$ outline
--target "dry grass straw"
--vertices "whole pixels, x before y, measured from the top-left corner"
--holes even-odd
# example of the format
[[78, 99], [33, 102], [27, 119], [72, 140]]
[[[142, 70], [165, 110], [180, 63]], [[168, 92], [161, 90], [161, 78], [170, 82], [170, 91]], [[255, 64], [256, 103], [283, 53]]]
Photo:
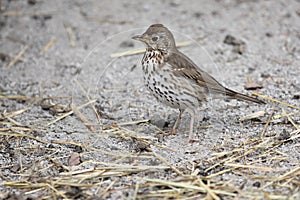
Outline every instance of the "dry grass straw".
[[[138, 142], [148, 145], [150, 152], [114, 152], [93, 147], [92, 144], [85, 144], [80, 142], [56, 140], [46, 141], [31, 133], [38, 132], [47, 132], [47, 127], [59, 122], [73, 113], [85, 124], [91, 124], [79, 110], [93, 105], [95, 101], [86, 96], [88, 102], [72, 108], [72, 110], [47, 123], [43, 130], [33, 127], [24, 126], [13, 118], [24, 114], [33, 107], [29, 106], [19, 110], [1, 113], [0, 125], [11, 124], [11, 127], [0, 127], [0, 136], [2, 140], [18, 144], [15, 153], [19, 151], [26, 152], [46, 151], [46, 153], [26, 164], [19, 163], [20, 169], [12, 170], [18, 165], [14, 162], [9, 164], [2, 164], [0, 170], [10, 170], [10, 175], [0, 173], [2, 181], [1, 185], [3, 189], [11, 188], [23, 191], [25, 195], [36, 195], [43, 199], [51, 199], [100, 198], [104, 199], [117, 192], [132, 191], [133, 199], [231, 199], [297, 199], [299, 194], [300, 176], [300, 167], [282, 169], [276, 165], [269, 165], [265, 163], [278, 163], [287, 160], [289, 155], [280, 151], [279, 147], [286, 143], [300, 138], [300, 131], [296, 123], [289, 114], [282, 110], [282, 116], [286, 116], [295, 130], [290, 133], [290, 137], [282, 139], [277, 139], [271, 136], [265, 137], [268, 128], [271, 124], [275, 112], [272, 112], [268, 118], [262, 131], [261, 137], [247, 139], [238, 146], [212, 154], [205, 162], [210, 164], [203, 170], [207, 175], [202, 175], [197, 167], [192, 169], [175, 166], [156, 151], [151, 150], [153, 146], [162, 151], [177, 153], [175, 150], [162, 145], [153, 137], [143, 137], [138, 133], [124, 127], [148, 121], [146, 120], [124, 122], [119, 124], [113, 124], [100, 129], [100, 133], [127, 141]], [[65, 161], [69, 156], [68, 149], [69, 145], [81, 147], [85, 151], [80, 155], [88, 155], [94, 152], [111, 157], [111, 161], [98, 161], [91, 159], [84, 160], [77, 166], [68, 166]], [[237, 180], [222, 180], [230, 174], [236, 174], [247, 179], [260, 181], [262, 185], [257, 190], [245, 189], [233, 183]], [[175, 174], [177, 178], [166, 179], [159, 176], [148, 176], [146, 172], [168, 173]], [[139, 162], [140, 159], [151, 160], [156, 160], [158, 164], [152, 165], [145, 165]], [[2, 99], [6, 98], [13, 100], [18, 99], [35, 102], [26, 97], [1, 96]], [[290, 191], [289, 195], [277, 193], [285, 188]], [[56, 145], [56, 148], [48, 148], [49, 145]], [[137, 162], [127, 162], [128, 158]], [[222, 149], [221, 146], [215, 149]]]
[[54, 38], [50, 40], [40, 52], [39, 55], [41, 56], [45, 54], [57, 41], [57, 38]]
[[66, 23], [64, 23], [64, 26], [68, 35], [69, 41], [71, 46], [74, 47], [76, 46], [75, 38], [72, 27]]
[[271, 97], [269, 97], [265, 95], [260, 94], [255, 92], [252, 92], [253, 95], [260, 97], [267, 100], [271, 102], [274, 102], [288, 107], [298, 110], [300, 110], [300, 107], [289, 104], [290, 103], [283, 102], [279, 100], [275, 99]]
[[[66, 113], [52, 121], [47, 124], [47, 126], [51, 126], [50, 125], [55, 123], [69, 116], [74, 113], [73, 109], [72, 111], [70, 111]], [[95, 102], [96, 102], [96, 100], [92, 100], [80, 106], [76, 107], [76, 110], [79, 111], [81, 109], [86, 107]]]
[[22, 56], [27, 50], [28, 48], [28, 46], [26, 46], [22, 48], [17, 55], [12, 58], [14, 59], [10, 59], [12, 60], [8, 63], [8, 68], [12, 67], [13, 66], [19, 61], [23, 61], [23, 62], [27, 60], [25, 59], [23, 59]]

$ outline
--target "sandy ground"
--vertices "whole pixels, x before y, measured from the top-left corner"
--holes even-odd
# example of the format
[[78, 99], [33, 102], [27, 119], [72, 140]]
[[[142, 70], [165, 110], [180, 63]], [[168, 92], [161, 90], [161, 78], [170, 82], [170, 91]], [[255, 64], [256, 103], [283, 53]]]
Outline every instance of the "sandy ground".
[[[178, 0], [152, 1], [100, 1], [92, 0], [84, 1], [2, 0], [0, 18], [0, 167], [0, 199], [7, 199], [158, 199], [197, 199], [201, 198], [214, 199], [300, 199], [299, 97], [300, 93], [300, 0], [278, 1], [230, 1], [182, 1]], [[224, 85], [237, 91], [252, 94], [243, 88], [249, 78], [264, 87], [255, 92], [280, 101], [266, 99], [267, 105], [259, 105], [231, 100], [211, 100], [198, 109], [198, 122], [194, 127], [199, 143], [183, 144], [188, 137], [189, 115], [185, 113], [177, 135], [162, 136], [162, 131], [168, 131], [176, 119], [178, 111], [159, 104], [143, 86], [141, 64], [142, 53], [114, 58], [114, 54], [144, 48], [143, 44], [131, 40], [131, 36], [143, 33], [152, 23], [162, 23], [173, 31], [177, 42], [192, 42], [180, 49]], [[228, 34], [243, 42], [243, 46], [223, 43]], [[240, 121], [240, 118], [259, 111], [266, 113], [252, 120]]]

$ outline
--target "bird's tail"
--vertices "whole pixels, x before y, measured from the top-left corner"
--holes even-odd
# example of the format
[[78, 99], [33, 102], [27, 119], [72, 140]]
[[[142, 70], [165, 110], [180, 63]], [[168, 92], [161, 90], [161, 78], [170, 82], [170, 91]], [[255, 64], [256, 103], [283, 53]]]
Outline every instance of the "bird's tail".
[[253, 102], [260, 104], [265, 104], [265, 102], [261, 100], [254, 97], [253, 97], [243, 94], [236, 92], [227, 88], [226, 88], [225, 92], [227, 97], [228, 96], [229, 98], [233, 98], [237, 99], [242, 100]]

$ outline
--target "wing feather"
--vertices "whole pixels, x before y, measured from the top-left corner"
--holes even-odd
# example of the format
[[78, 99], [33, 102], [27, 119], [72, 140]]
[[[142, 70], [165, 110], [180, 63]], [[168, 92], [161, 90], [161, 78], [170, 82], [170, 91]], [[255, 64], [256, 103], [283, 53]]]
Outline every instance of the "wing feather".
[[250, 101], [258, 103], [264, 103], [264, 102], [260, 100], [253, 97], [236, 92], [223, 86], [214, 78], [206, 72], [199, 68], [195, 63], [182, 53], [178, 51], [177, 52], [173, 52], [167, 57], [166, 62], [172, 67], [174, 75], [177, 76], [184, 77], [190, 81], [194, 82], [198, 85], [204, 88], [210, 93], [216, 94], [220, 94], [226, 96], [230, 98], [236, 98], [238, 99]]

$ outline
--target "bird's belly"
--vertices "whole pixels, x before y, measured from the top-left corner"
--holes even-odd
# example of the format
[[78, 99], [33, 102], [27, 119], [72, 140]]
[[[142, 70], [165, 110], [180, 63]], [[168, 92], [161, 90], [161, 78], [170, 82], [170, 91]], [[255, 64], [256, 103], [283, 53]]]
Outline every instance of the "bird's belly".
[[196, 94], [194, 94], [193, 88], [188, 88], [190, 87], [190, 83], [185, 82], [185, 80], [178, 79], [171, 76], [167, 70], [160, 69], [162, 70], [153, 72], [150, 70], [144, 74], [144, 82], [146, 86], [150, 91], [155, 98], [160, 102], [171, 107], [176, 108], [184, 109], [189, 108], [194, 108], [200, 106], [200, 101]]

